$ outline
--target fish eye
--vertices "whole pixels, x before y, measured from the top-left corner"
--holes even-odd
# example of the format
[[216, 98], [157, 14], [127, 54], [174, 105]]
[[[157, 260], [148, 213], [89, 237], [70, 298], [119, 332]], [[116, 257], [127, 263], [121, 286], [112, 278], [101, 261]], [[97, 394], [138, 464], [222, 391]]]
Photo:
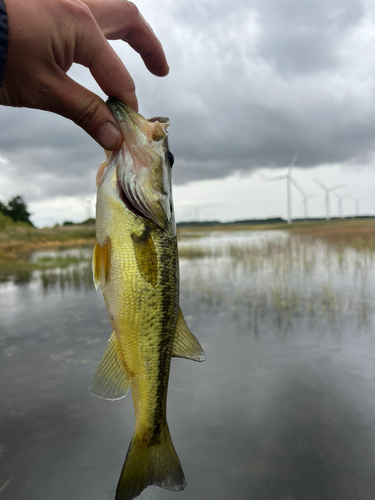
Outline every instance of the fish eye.
[[174, 156], [171, 151], [168, 150], [167, 155], [170, 166], [172, 169], [174, 162]]

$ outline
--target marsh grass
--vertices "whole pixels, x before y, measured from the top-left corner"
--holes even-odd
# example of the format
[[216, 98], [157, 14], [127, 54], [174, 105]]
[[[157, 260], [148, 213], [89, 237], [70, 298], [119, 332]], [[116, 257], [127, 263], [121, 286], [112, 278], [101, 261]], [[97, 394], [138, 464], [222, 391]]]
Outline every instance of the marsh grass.
[[13, 260], [0, 262], [0, 282], [2, 282], [14, 279], [16, 283], [25, 283], [30, 282], [33, 277], [33, 271], [40, 271], [56, 269], [64, 269], [68, 267], [72, 267], [77, 266], [82, 263], [88, 263], [92, 260], [83, 254], [78, 255], [80, 256], [67, 256], [63, 257], [59, 256], [54, 257], [48, 256], [41, 257], [34, 261], [26, 260]]
[[196, 246], [198, 245], [191, 246], [187, 245], [181, 246], [183, 245], [180, 245], [178, 250], [180, 258], [191, 259], [191, 260], [195, 259], [199, 259], [209, 256], [207, 257], [212, 257], [213, 255], [212, 249]]
[[40, 279], [42, 286], [44, 290], [54, 287], [59, 286], [62, 290], [68, 287], [76, 287], [85, 286], [88, 282], [88, 273], [90, 276], [92, 285], [91, 258], [82, 253], [77, 256], [68, 255], [63, 257], [58, 255], [40, 257], [34, 261], [30, 260], [6, 261], [0, 262], [0, 282], [4, 282], [12, 280], [15, 284], [25, 284], [31, 281]]
[[[258, 334], [264, 324], [271, 320], [280, 330], [285, 331], [292, 327], [294, 320], [307, 320], [310, 325], [317, 324], [337, 331], [349, 317], [355, 317], [358, 330], [370, 327], [374, 308], [373, 296], [371, 286], [375, 279], [375, 246], [353, 243], [359, 241], [349, 230], [336, 238], [330, 235], [326, 240], [319, 235], [293, 234], [285, 238], [277, 238], [259, 243], [255, 243], [249, 240], [238, 243], [231, 243], [229, 238], [227, 243], [219, 248], [204, 247], [204, 239], [200, 240], [203, 249], [201, 254], [197, 251], [191, 253], [190, 258], [196, 256], [195, 271], [188, 274], [182, 273], [182, 290], [197, 294], [204, 303], [217, 309], [226, 306], [236, 320], [245, 320], [249, 329]], [[372, 229], [367, 228], [368, 233], [372, 234]]]
[[87, 262], [77, 266], [77, 264], [66, 269], [63, 268], [50, 270], [44, 270], [40, 272], [39, 277], [43, 290], [46, 292], [57, 289], [61, 291], [70, 289], [79, 290], [94, 290], [93, 279], [91, 266]]
[[[262, 240], [247, 237], [233, 238], [237, 233], [224, 233], [224, 240], [211, 238], [208, 244], [204, 237], [211, 233], [201, 233], [197, 239], [191, 235], [186, 239], [182, 238], [178, 246], [181, 265], [182, 293], [190, 295], [202, 305], [215, 311], [227, 310], [237, 322], [245, 322], [248, 328], [258, 335], [270, 321], [281, 331], [287, 332], [296, 321], [305, 320], [310, 324], [338, 331], [348, 318], [355, 318], [358, 329], [370, 328], [374, 309], [374, 297], [372, 291], [375, 279], [375, 225], [367, 221], [356, 229], [352, 224], [334, 224], [293, 227], [290, 234], [283, 232], [281, 237], [277, 236]], [[46, 292], [54, 290], [93, 290], [91, 263], [91, 258], [83, 253], [62, 256], [57, 253], [53, 256], [41, 256], [34, 261], [7, 259], [0, 260], [0, 281], [12, 280], [19, 284], [27, 283], [31, 280], [39, 280], [42, 288]], [[73, 231], [80, 235], [80, 228], [64, 230], [68, 242]], [[82, 228], [88, 235], [92, 229]]]

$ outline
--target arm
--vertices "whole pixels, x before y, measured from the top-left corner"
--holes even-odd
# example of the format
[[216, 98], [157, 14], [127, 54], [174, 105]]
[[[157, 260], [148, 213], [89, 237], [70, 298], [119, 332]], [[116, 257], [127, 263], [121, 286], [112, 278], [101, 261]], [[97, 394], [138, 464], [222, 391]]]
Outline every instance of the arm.
[[22, 0], [5, 0], [8, 17], [8, 53], [3, 82], [0, 92], [0, 105], [36, 108], [55, 112], [72, 120], [80, 126], [104, 148], [111, 150], [121, 146], [122, 136], [112, 116], [102, 99], [70, 78], [66, 74], [74, 61], [87, 67], [105, 94], [116, 97], [137, 111], [138, 106], [134, 83], [127, 70], [106, 39], [122, 39], [139, 52], [149, 70], [160, 77], [168, 73], [168, 67], [161, 44], [134, 4], [123, 0]]

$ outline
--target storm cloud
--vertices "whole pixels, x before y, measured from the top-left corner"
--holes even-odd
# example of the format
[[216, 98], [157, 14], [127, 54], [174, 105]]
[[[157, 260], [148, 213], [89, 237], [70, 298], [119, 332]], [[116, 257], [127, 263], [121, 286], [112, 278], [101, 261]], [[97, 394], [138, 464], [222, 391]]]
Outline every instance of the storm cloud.
[[[163, 0], [157, 3], [147, 0], [135, 2], [160, 38], [165, 48], [171, 70], [169, 77], [159, 79], [148, 73], [138, 55], [119, 41], [113, 44], [130, 71], [136, 83], [141, 113], [147, 116], [162, 115], [171, 117], [170, 141], [175, 157], [174, 182], [181, 185], [193, 181], [222, 178], [234, 173], [244, 174], [260, 167], [275, 169], [288, 165], [295, 151], [299, 151], [298, 166], [309, 168], [322, 165], [369, 165], [373, 161], [375, 146], [375, 98], [374, 94], [375, 58], [375, 6], [368, 0], [312, 0], [305, 2], [294, 0], [203, 0], [199, 2]], [[99, 147], [75, 125], [60, 117], [34, 110], [16, 110], [2, 107], [1, 112], [0, 159], [0, 199], [7, 198], [7, 194], [23, 193], [29, 202], [61, 195], [84, 197], [94, 192], [94, 173], [104, 156]], [[100, 93], [88, 72], [84, 68], [76, 67], [70, 72], [79, 82]]]

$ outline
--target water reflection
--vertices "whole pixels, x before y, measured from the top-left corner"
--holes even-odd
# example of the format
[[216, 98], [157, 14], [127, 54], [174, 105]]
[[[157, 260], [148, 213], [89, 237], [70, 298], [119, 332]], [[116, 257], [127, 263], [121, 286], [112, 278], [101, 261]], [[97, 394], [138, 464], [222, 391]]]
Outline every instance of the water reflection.
[[[205, 348], [207, 359], [201, 364], [173, 358], [168, 401], [168, 418], [172, 437], [187, 477], [188, 489], [176, 494], [149, 487], [140, 498], [144, 500], [174, 498], [189, 500], [335, 500], [372, 499], [375, 488], [375, 440], [372, 432], [375, 415], [375, 339], [370, 328], [374, 305], [374, 256], [371, 252], [337, 248], [276, 233], [269, 237], [259, 233], [233, 234], [225, 233], [181, 241], [181, 307], [188, 323]], [[11, 477], [15, 478], [1, 491], [1, 500], [25, 498], [29, 500], [78, 498], [82, 500], [113, 499], [117, 482], [133, 429], [134, 419], [131, 397], [113, 403], [90, 396], [88, 386], [111, 333], [108, 316], [101, 294], [95, 293], [91, 273], [91, 250], [83, 256], [76, 249], [74, 253], [35, 254], [31, 259], [65, 259], [66, 267], [33, 271], [31, 280], [21, 286], [15, 276], [0, 285], [0, 489]], [[70, 258], [79, 259], [73, 264], [67, 264]]]
[[289, 329], [293, 320], [304, 317], [310, 326], [316, 325], [322, 328], [331, 327], [340, 328], [341, 324], [354, 314], [359, 328], [369, 328], [374, 308], [375, 263], [373, 251], [358, 251], [351, 248], [337, 248], [323, 243], [297, 237], [289, 237], [283, 232], [274, 231], [271, 239], [262, 234], [246, 236], [246, 233], [232, 238], [231, 234], [218, 235], [214, 238], [201, 238], [193, 244], [187, 239], [180, 245], [182, 285], [183, 293], [199, 294], [202, 300], [210, 307], [217, 310], [224, 304], [232, 311], [234, 317], [245, 321], [254, 334], [258, 334], [264, 317], [272, 317], [276, 326], [283, 331]]
[[17, 285], [24, 285], [30, 283], [33, 278], [33, 271], [28, 269], [16, 270], [18, 271], [3, 269], [0, 272], [0, 284], [5, 283], [11, 281]]
[[93, 245], [82, 245], [78, 247], [63, 247], [53, 250], [41, 250], [33, 252], [28, 255], [28, 259], [32, 262], [36, 262], [41, 259], [55, 259], [59, 258], [63, 259], [70, 258], [75, 258], [79, 260], [90, 260], [92, 256], [93, 249]]
[[71, 266], [70, 268], [62, 270], [57, 270], [43, 271], [35, 276], [39, 278], [44, 291], [47, 292], [52, 289], [58, 288], [63, 292], [68, 289], [73, 288], [77, 290], [82, 289], [93, 289], [93, 279], [91, 263], [84, 263], [83, 265], [77, 266]]

